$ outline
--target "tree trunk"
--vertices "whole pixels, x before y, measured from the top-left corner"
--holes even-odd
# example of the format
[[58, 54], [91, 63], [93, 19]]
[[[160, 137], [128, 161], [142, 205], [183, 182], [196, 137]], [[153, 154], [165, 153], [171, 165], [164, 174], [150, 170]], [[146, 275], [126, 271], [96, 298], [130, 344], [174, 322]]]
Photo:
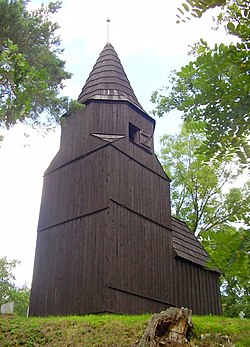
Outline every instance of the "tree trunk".
[[147, 326], [138, 346], [139, 347], [152, 347], [175, 346], [188, 345], [188, 337], [193, 327], [192, 323], [191, 318], [192, 311], [186, 308], [176, 308], [172, 307], [158, 314], [153, 315]]

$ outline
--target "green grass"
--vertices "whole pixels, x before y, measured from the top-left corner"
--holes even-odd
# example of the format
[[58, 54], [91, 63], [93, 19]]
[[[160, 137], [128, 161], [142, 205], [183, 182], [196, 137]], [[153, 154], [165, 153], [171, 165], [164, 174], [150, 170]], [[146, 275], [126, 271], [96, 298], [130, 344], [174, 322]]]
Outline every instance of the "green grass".
[[[54, 347], [65, 347], [69, 346], [76, 347], [89, 347], [93, 346], [106, 347], [133, 347], [137, 346], [149, 319], [151, 315], [142, 315], [138, 316], [128, 315], [94, 315], [59, 317], [35, 318], [26, 318], [14, 316], [0, 316], [0, 347], [20, 346], [35, 347], [41, 346]], [[228, 341], [232, 342], [239, 347], [246, 347], [250, 346], [250, 320], [231, 319], [222, 317], [203, 317], [193, 316], [193, 323], [195, 327], [191, 342], [193, 346], [232, 346]]]
[[211, 337], [214, 340], [212, 346], [222, 346], [228, 336], [231, 341], [238, 347], [250, 347], [250, 319], [228, 318], [216, 316], [193, 316], [192, 319], [195, 328], [193, 334], [193, 339], [198, 339], [199, 341], [202, 335], [203, 341], [205, 340], [209, 341]]

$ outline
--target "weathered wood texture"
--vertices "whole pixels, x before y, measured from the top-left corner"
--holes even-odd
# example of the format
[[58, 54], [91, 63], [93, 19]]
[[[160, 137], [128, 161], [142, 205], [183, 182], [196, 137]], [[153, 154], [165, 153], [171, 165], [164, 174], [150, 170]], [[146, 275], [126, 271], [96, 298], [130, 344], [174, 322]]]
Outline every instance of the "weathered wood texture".
[[120, 101], [124, 100], [134, 105], [140, 109], [143, 110], [135, 95], [130, 83], [122, 66], [119, 58], [112, 45], [107, 44], [102, 51], [79, 96], [77, 100], [83, 103], [90, 99], [93, 100], [111, 100]]
[[189, 347], [188, 340], [193, 329], [192, 318], [192, 314], [191, 310], [183, 308], [178, 308], [172, 307], [158, 314], [153, 315], [147, 326], [138, 346], [139, 347], [157, 347], [166, 346], [179, 347], [185, 345]]
[[[38, 231], [36, 258], [32, 290], [32, 298], [30, 315], [56, 314], [98, 312], [105, 311], [139, 313], [164, 309], [173, 303], [172, 281], [172, 246], [169, 188], [169, 182], [140, 163], [121, 152], [111, 144], [91, 154], [49, 173], [45, 177]], [[84, 264], [87, 278], [99, 266], [104, 266], [101, 277], [93, 278], [93, 284], [90, 279], [87, 286], [92, 288], [98, 280], [97, 290], [90, 290], [88, 303], [84, 303], [85, 294], [79, 299], [84, 291], [82, 287], [82, 277], [77, 275], [83, 265], [72, 266], [68, 264], [70, 275], [66, 270], [63, 261], [76, 264]], [[97, 294], [100, 299], [106, 294], [106, 299], [99, 302], [99, 308], [91, 308], [90, 303]], [[93, 234], [95, 244], [89, 239], [85, 238], [85, 229], [79, 225], [79, 221], [84, 224], [86, 219], [88, 233]], [[73, 251], [74, 243], [83, 248], [82, 253]], [[81, 304], [68, 299], [67, 295], [72, 298], [76, 295]], [[36, 300], [39, 296], [44, 300], [41, 308]], [[100, 250], [99, 254], [93, 254], [93, 247]], [[125, 294], [127, 298], [124, 306], [122, 298]], [[107, 210], [107, 227], [104, 217]], [[50, 265], [48, 274], [48, 266], [53, 261], [54, 267]], [[62, 281], [60, 272], [64, 273]], [[161, 206], [169, 206], [167, 210]], [[60, 285], [58, 294], [58, 280]]]
[[[72, 116], [66, 117], [66, 125], [62, 127], [60, 150], [52, 161], [46, 172], [46, 174], [80, 157], [91, 153], [108, 144], [108, 143], [89, 134], [93, 133], [116, 134], [125, 135], [125, 138], [114, 143], [117, 147], [133, 158], [139, 161], [146, 166], [149, 167], [165, 178], [167, 177], [161, 166], [157, 161], [154, 154], [150, 154], [130, 141], [128, 141], [129, 137], [129, 121], [136, 126], [149, 134], [153, 135], [154, 129], [154, 123], [146, 119], [139, 111], [129, 104], [120, 102], [99, 102], [95, 101], [87, 104], [83, 110], [79, 111]], [[153, 144], [152, 151], [153, 153]]]
[[[204, 270], [205, 262], [208, 256], [184, 224], [175, 220], [172, 225], [170, 198], [170, 182], [154, 153], [153, 138], [155, 121], [145, 113], [138, 102], [116, 55], [112, 46], [108, 44], [88, 80], [79, 98], [85, 105], [84, 109], [68, 116], [62, 129], [60, 149], [45, 173], [39, 221], [30, 307], [30, 315], [69, 314], [79, 314], [97, 312], [137, 313], [159, 311], [171, 306], [188, 306], [198, 313], [219, 313], [218, 280], [218, 274], [213, 271]], [[149, 140], [149, 145], [145, 147], [141, 141], [143, 137]], [[185, 288], [185, 283], [189, 283], [189, 287]]]
[[49, 175], [45, 176], [38, 228], [38, 232], [52, 226], [99, 210], [107, 207], [108, 203], [107, 178], [108, 172], [108, 164], [106, 160], [105, 152], [103, 149], [92, 154], [81, 160], [76, 161], [53, 172]]
[[107, 255], [105, 269], [109, 270], [106, 273], [108, 293], [108, 301], [107, 311], [123, 313], [138, 313], [149, 312], [161, 309], [165, 309], [174, 303], [173, 299], [174, 295], [173, 290], [173, 272], [172, 274], [173, 265], [171, 231], [150, 219], [138, 214], [134, 211], [114, 202], [111, 202], [108, 234], [105, 238], [105, 254]]
[[174, 274], [175, 298], [174, 300], [177, 307], [186, 307], [191, 308], [194, 314], [204, 315], [208, 314], [221, 315], [221, 307], [219, 285], [219, 273], [206, 269], [200, 266], [177, 257], [174, 263]]
[[40, 232], [38, 232], [35, 262], [30, 305], [30, 314], [38, 316], [51, 315], [62, 315], [104, 311], [103, 298], [103, 274], [104, 268], [103, 240], [107, 226], [107, 210], [70, 221]]
[[172, 222], [173, 244], [174, 250], [177, 256], [204, 267], [208, 267], [210, 262], [211, 267], [213, 264], [208, 254], [188, 227], [187, 224], [175, 218], [172, 218]]
[[183, 306], [192, 309], [194, 314], [212, 314], [221, 315], [221, 308], [219, 284], [219, 278], [220, 272], [215, 266], [202, 246], [198, 241], [194, 235], [188, 228], [186, 224], [174, 218], [172, 220], [173, 242], [173, 247], [175, 256], [174, 267], [174, 284], [175, 302], [177, 307]]

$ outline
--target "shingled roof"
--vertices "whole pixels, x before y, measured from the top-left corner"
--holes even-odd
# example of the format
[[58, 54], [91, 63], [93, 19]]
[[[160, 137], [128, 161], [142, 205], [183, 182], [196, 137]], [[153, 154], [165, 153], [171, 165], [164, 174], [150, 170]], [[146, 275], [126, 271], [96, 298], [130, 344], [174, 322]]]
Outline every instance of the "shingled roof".
[[[214, 271], [221, 272], [216, 266], [211, 259], [208, 254], [195, 236], [188, 227], [187, 224], [173, 217], [172, 218], [172, 225], [173, 247], [177, 257], [178, 256], [194, 263], [203, 267], [207, 268], [209, 263], [209, 268]], [[210, 268], [212, 264], [212, 269]]]
[[123, 68], [119, 58], [113, 47], [110, 43], [107, 43], [100, 55], [81, 92], [78, 98], [78, 102], [84, 103], [90, 99], [99, 100], [105, 100], [126, 101], [131, 103], [145, 113], [142, 107], [138, 101], [131, 86], [129, 81]]

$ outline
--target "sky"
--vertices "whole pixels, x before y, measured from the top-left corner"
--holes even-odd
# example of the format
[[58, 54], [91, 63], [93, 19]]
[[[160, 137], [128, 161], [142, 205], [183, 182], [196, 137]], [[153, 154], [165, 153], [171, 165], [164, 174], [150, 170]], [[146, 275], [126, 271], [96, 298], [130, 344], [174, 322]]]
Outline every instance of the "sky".
[[[189, 46], [203, 38], [211, 44], [229, 41], [224, 32], [216, 32], [211, 29], [212, 23], [210, 14], [201, 19], [182, 24], [176, 24], [177, 6], [184, 1], [174, 0], [128, 0], [124, 1], [106, 0], [85, 1], [81, 0], [62, 0], [62, 7], [55, 19], [61, 26], [58, 33], [61, 37], [64, 50], [62, 57], [66, 62], [66, 70], [73, 73], [73, 77], [65, 83], [63, 94], [76, 100], [94, 64], [107, 41], [107, 26], [106, 19], [110, 17], [109, 36], [109, 41], [114, 46], [137, 97], [144, 109], [150, 113], [153, 107], [149, 100], [152, 92], [166, 85], [168, 76], [171, 70], [177, 70], [192, 59], [188, 56]], [[7, 256], [8, 260], [15, 259], [22, 261], [15, 272], [17, 285], [31, 284], [35, 249], [37, 224], [38, 220], [44, 172], [58, 150], [60, 139], [60, 128], [44, 136], [19, 124], [9, 131], [2, 131], [4, 138], [0, 148], [0, 257]], [[174, 112], [160, 119], [156, 119], [155, 142], [156, 151], [160, 150], [159, 139], [164, 134], [177, 132], [180, 121], [180, 114]], [[31, 1], [29, 7], [33, 10], [43, 2], [38, 0]], [[43, 1], [46, 5], [50, 1]]]

